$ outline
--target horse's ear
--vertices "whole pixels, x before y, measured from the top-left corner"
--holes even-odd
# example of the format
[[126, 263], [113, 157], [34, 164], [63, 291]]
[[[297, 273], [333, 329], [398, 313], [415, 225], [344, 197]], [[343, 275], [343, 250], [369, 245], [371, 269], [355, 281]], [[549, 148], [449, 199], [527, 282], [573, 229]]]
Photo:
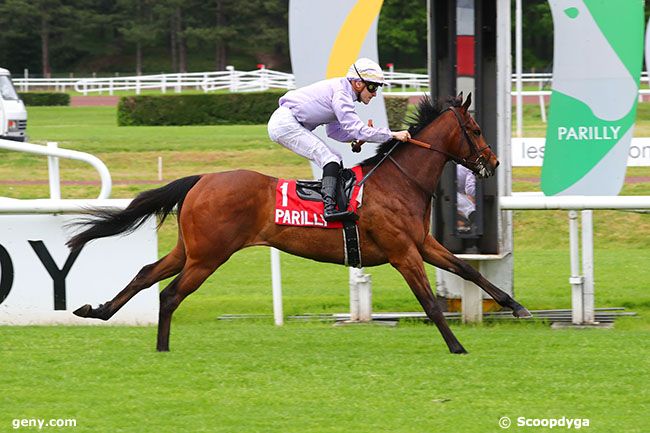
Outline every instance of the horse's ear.
[[469, 109], [470, 105], [471, 105], [472, 93], [470, 92], [466, 100], [463, 104], [462, 108], [466, 111]]
[[457, 97], [456, 100], [459, 105], [462, 103], [463, 99], [463, 91], [461, 91]]

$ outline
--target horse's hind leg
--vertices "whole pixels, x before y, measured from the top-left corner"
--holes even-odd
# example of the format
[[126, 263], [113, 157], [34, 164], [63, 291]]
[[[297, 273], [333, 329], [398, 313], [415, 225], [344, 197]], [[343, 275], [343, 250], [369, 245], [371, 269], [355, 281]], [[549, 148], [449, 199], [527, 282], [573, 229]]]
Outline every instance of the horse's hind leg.
[[402, 275], [422, 306], [429, 319], [434, 322], [446, 343], [451, 353], [460, 354], [468, 353], [467, 352], [452, 332], [439, 306], [436, 301], [424, 268], [423, 261], [417, 251], [413, 251], [409, 253], [401, 255], [398, 258], [390, 260], [391, 265], [397, 269]]
[[129, 284], [111, 300], [95, 308], [87, 304], [74, 311], [74, 314], [81, 317], [108, 320], [115, 314], [134, 296], [142, 290], [149, 287], [157, 282], [170, 277], [179, 273], [185, 264], [185, 253], [183, 244], [181, 240], [171, 252], [161, 259], [156, 262], [143, 267]]
[[169, 339], [172, 314], [186, 297], [197, 289], [225, 260], [215, 260], [209, 261], [205, 260], [201, 262], [188, 260], [188, 262], [180, 273], [160, 294], [160, 304], [157, 343], [157, 351], [169, 351]]
[[456, 274], [465, 279], [472, 282], [481, 288], [486, 292], [501, 306], [512, 310], [515, 317], [522, 318], [532, 317], [531, 313], [524, 307], [503, 291], [490, 282], [471, 266], [450, 252], [440, 244], [429, 234], [423, 244], [421, 251], [422, 256], [426, 262], [439, 268]]

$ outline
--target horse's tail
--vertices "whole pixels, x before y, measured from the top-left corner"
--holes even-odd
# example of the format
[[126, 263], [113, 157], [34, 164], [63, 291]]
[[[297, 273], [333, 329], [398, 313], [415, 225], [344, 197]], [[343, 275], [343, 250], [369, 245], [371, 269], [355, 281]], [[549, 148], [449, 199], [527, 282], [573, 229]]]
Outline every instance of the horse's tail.
[[176, 205], [179, 211], [187, 194], [202, 176], [195, 175], [176, 180], [162, 187], [140, 193], [125, 209], [90, 209], [91, 217], [73, 221], [72, 226], [84, 226], [88, 228], [73, 237], [65, 244], [73, 251], [79, 250], [88, 242], [92, 240], [124, 233], [131, 233], [141, 226], [151, 216], [155, 214], [160, 217], [159, 227]]

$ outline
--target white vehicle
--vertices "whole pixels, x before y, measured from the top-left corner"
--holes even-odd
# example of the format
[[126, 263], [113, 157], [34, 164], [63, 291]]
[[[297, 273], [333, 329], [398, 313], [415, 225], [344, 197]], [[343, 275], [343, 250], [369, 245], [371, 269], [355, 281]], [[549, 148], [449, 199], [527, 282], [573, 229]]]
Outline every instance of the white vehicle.
[[27, 112], [23, 102], [18, 95], [11, 80], [11, 76], [8, 70], [0, 68], [0, 138], [18, 141], [26, 141], [27, 116]]

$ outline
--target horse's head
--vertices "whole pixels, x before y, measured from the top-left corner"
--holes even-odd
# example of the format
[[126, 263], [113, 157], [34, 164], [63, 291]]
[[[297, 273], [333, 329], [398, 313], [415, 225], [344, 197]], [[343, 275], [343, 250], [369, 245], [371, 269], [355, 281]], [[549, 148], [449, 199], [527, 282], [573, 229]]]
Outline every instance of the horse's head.
[[468, 110], [471, 104], [471, 92], [463, 103], [463, 96], [462, 92], [448, 109], [449, 113], [446, 113], [450, 122], [457, 123], [457, 127], [455, 128], [457, 139], [452, 141], [456, 144], [450, 150], [456, 162], [466, 167], [476, 174], [479, 178], [485, 178], [493, 175], [497, 166], [499, 165], [499, 161], [485, 140], [480, 127], [470, 114]]

